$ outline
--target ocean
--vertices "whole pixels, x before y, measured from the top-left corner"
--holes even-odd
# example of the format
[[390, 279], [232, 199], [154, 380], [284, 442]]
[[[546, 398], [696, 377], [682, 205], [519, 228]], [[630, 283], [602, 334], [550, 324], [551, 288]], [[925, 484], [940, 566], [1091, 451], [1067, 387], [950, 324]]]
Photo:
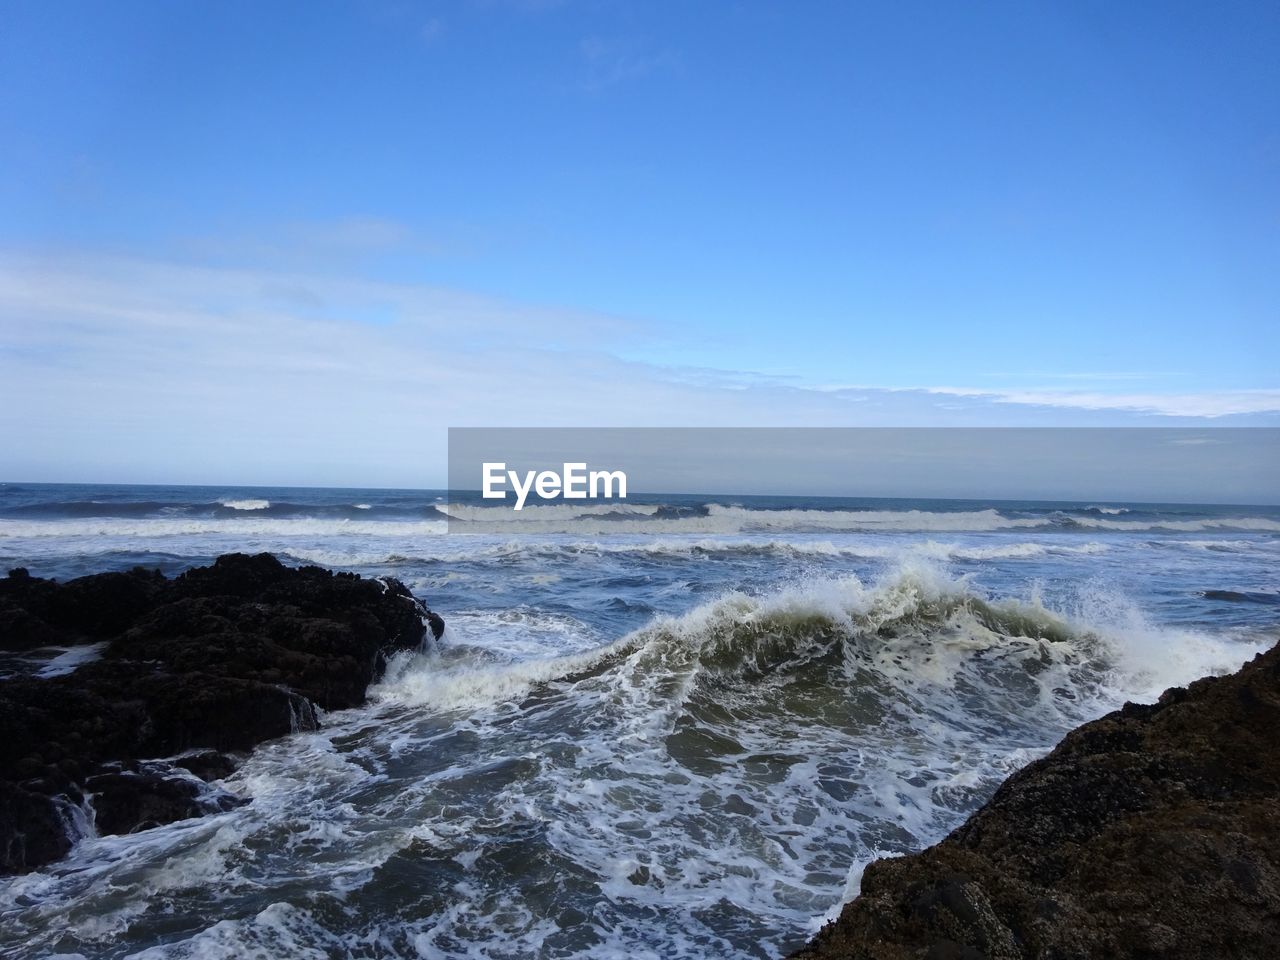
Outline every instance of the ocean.
[[[225, 784], [254, 801], [236, 810], [125, 836], [87, 838], [64, 860], [29, 875], [0, 880], [0, 949], [5, 957], [328, 958], [778, 957], [799, 946], [853, 894], [868, 861], [926, 847], [959, 824], [1012, 772], [1047, 751], [1070, 729], [1129, 700], [1152, 701], [1165, 687], [1233, 669], [1280, 638], [1280, 507], [704, 496], [638, 496], [599, 506], [531, 505], [517, 525], [476, 497], [429, 491], [0, 484], [0, 566], [58, 579], [143, 565], [173, 574], [231, 551], [270, 551], [286, 562], [398, 577], [447, 621], [445, 636], [420, 652], [398, 656], [365, 707], [324, 716], [324, 729], [263, 745]], [[76, 669], [73, 654], [0, 660], [0, 672]]]

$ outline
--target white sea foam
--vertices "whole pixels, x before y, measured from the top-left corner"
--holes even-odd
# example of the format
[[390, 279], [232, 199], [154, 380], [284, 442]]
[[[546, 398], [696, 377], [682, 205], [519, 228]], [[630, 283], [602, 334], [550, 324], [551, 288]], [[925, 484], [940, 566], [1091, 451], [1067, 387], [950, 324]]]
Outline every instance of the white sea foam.
[[0, 519], [0, 539], [81, 538], [109, 537], [148, 540], [187, 537], [221, 536], [247, 539], [265, 537], [322, 539], [348, 537], [436, 537], [447, 532], [446, 521], [391, 521], [320, 518], [166, 518], [148, 519], [110, 518], [39, 520]]
[[232, 509], [246, 511], [253, 511], [266, 509], [271, 506], [270, 501], [263, 499], [233, 499], [220, 501], [222, 506]]
[[249, 918], [221, 920], [187, 940], [178, 944], [159, 946], [130, 954], [126, 960], [177, 960], [184, 957], [193, 960], [278, 960], [284, 956], [298, 960], [328, 960], [336, 950], [345, 955], [343, 938], [329, 933], [317, 923], [309, 911], [284, 902], [275, 902]]
[[1189, 540], [1170, 540], [1165, 542], [1169, 545], [1188, 547], [1195, 549], [1229, 553], [1253, 551], [1267, 548], [1268, 544], [1260, 543], [1248, 540], [1200, 539], [1191, 539]]
[[[1096, 517], [1007, 517], [996, 510], [942, 512], [916, 511], [762, 510], [710, 504], [705, 515], [659, 516], [660, 508], [652, 505], [528, 506], [519, 514], [495, 508], [440, 504], [435, 508], [462, 522], [450, 526], [448, 519], [400, 520], [358, 520], [314, 517], [280, 518], [227, 517], [223, 518], [162, 517], [148, 518], [0, 519], [0, 540], [91, 537], [164, 538], [206, 536], [304, 538], [413, 538], [466, 534], [535, 536], [563, 534], [581, 537], [616, 536], [695, 536], [719, 538], [744, 535], [921, 533], [966, 534], [1038, 529], [1052, 531], [1076, 528], [1122, 533], [1160, 532], [1187, 533], [1205, 532], [1280, 533], [1280, 520], [1264, 517], [1222, 517], [1187, 519], [1114, 520]], [[269, 501], [227, 501], [227, 505], [244, 512], [267, 509]]]
[[109, 645], [104, 641], [67, 648], [51, 659], [40, 669], [36, 672], [35, 676], [45, 678], [70, 674], [82, 665], [100, 659], [103, 651]]
[[782, 538], [632, 537], [561, 541], [541, 539], [500, 539], [497, 543], [473, 537], [441, 538], [404, 553], [355, 544], [347, 548], [309, 548], [290, 546], [282, 554], [295, 560], [338, 567], [420, 563], [467, 560], [602, 556], [694, 557], [700, 555], [775, 555], [779, 557], [821, 557], [889, 560], [918, 555], [939, 559], [981, 560], [1028, 559], [1050, 556], [1094, 555], [1109, 552], [1111, 546], [1097, 542], [1078, 543], [1043, 541], [1026, 541], [980, 545], [930, 541], [907, 543], [893, 543], [881, 541]]
[[[424, 653], [397, 656], [366, 708], [329, 714], [322, 729], [262, 746], [226, 785], [254, 800], [248, 807], [123, 837], [91, 838], [62, 863], [7, 882], [0, 894], [1, 949], [42, 956], [69, 942], [82, 952], [146, 958], [619, 956], [691, 958], [785, 953], [856, 888], [867, 861], [932, 843], [960, 822], [1004, 777], [1044, 751], [1070, 727], [1129, 699], [1150, 700], [1166, 685], [1232, 669], [1262, 646], [1263, 639], [1153, 624], [1115, 585], [1086, 578], [1044, 600], [1015, 572], [997, 591], [977, 585], [989, 561], [1055, 558], [1050, 570], [1093, 571], [1094, 555], [1149, 547], [1108, 535], [1028, 535], [1021, 531], [1002, 538], [951, 533], [906, 542], [853, 530], [811, 536], [644, 537], [632, 542], [575, 534], [570, 542], [461, 537], [297, 541], [297, 557], [485, 559], [466, 572], [443, 638]], [[746, 571], [794, 570], [792, 579], [755, 581], [740, 572], [722, 581], [750, 587], [688, 598], [683, 614], [658, 617], [630, 632], [602, 629], [561, 599], [632, 590], [611, 582], [660, 569], [679, 593], [740, 562]], [[489, 579], [515, 591], [495, 608], [482, 606]], [[409, 568], [414, 576], [464, 576], [443, 564]], [[1197, 572], [1213, 559], [1180, 545]], [[881, 574], [814, 576], [828, 566]]]
[[618, 502], [606, 504], [526, 504], [517, 516], [510, 507], [451, 504], [438, 505], [436, 509], [456, 520], [480, 523], [510, 523], [518, 525], [528, 522], [565, 521], [604, 516], [635, 517], [654, 516], [662, 507], [655, 505]]
[[754, 510], [744, 507], [709, 504], [707, 508], [710, 518], [721, 520], [735, 529], [786, 530], [883, 530], [906, 531], [972, 531], [997, 530], [1043, 526], [1045, 521], [1035, 518], [1007, 518], [994, 509], [975, 511], [934, 512], [917, 510], [898, 511], [886, 510], [877, 511], [801, 510]]
[[1126, 532], [1163, 531], [1178, 532], [1196, 532], [1217, 530], [1251, 532], [1280, 532], [1280, 520], [1261, 517], [1221, 517], [1186, 520], [1154, 519], [1149, 521], [1129, 520], [1108, 520], [1099, 518], [1077, 517], [1072, 522], [1078, 526], [1099, 529]]
[[[1003, 543], [981, 546], [929, 541], [918, 542], [848, 541], [785, 539], [713, 539], [709, 538], [685, 539], [658, 538], [636, 542], [600, 541], [578, 541], [555, 548], [580, 553], [595, 552], [613, 554], [636, 553], [654, 555], [686, 556], [701, 553], [757, 553], [801, 556], [805, 555], [878, 559], [901, 558], [915, 554], [941, 559], [964, 559], [968, 560], [1029, 558], [1049, 555], [1100, 554], [1111, 549], [1104, 543], [1023, 542]], [[527, 548], [530, 552], [549, 548], [531, 543]]]

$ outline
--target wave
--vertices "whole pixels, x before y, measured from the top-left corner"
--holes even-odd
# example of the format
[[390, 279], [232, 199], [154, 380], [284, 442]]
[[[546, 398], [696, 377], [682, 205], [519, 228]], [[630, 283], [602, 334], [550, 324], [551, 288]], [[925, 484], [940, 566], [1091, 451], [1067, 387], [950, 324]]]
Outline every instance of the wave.
[[908, 548], [908, 550], [940, 559], [952, 559], [976, 561], [1002, 559], [1028, 559], [1049, 556], [1096, 555], [1108, 552], [1110, 548], [1107, 544], [1092, 542], [1077, 545], [1034, 542], [1022, 542], [984, 546], [967, 546], [956, 544], [938, 544], [931, 542]]
[[[60, 500], [62, 501], [28, 503], [4, 507], [4, 515], [11, 517], [37, 517], [60, 518], [93, 517], [144, 517], [174, 511], [175, 505], [162, 501], [140, 500], [109, 501], [99, 500]], [[190, 505], [180, 505], [177, 509], [187, 509]]]
[[1167, 687], [1209, 673], [1227, 673], [1263, 647], [1191, 630], [1151, 626], [1131, 602], [1095, 587], [1079, 595], [1072, 611], [1050, 610], [1039, 601], [991, 600], [963, 577], [955, 578], [927, 562], [907, 560], [868, 585], [855, 576], [808, 582], [759, 596], [733, 591], [680, 616], [662, 618], [610, 644], [561, 657], [506, 663], [466, 659], [404, 667], [379, 693], [423, 704], [444, 702], [472, 707], [528, 694], [535, 685], [620, 668], [662, 673], [695, 671], [742, 678], [801, 668], [836, 652], [841, 669], [852, 684], [861, 668], [872, 668], [902, 693], [926, 683], [954, 690], [967, 681], [971, 689], [1007, 692], [1008, 678], [993, 680], [993, 674], [1011, 668], [1035, 680], [1035, 696], [1024, 707], [1054, 703], [1076, 718], [1082, 701], [1152, 699]]
[[[869, 559], [899, 559], [916, 555], [936, 559], [983, 560], [1031, 558], [1048, 556], [1093, 555], [1105, 553], [1111, 548], [1104, 543], [1066, 544], [1024, 541], [983, 546], [977, 546], [929, 541], [902, 544], [872, 543], [837, 544], [829, 540], [721, 540], [704, 538], [693, 540], [658, 539], [639, 543], [619, 543], [582, 541], [555, 547], [556, 552], [616, 554], [643, 554], [656, 556], [739, 555], [824, 556]], [[510, 543], [506, 549], [521, 549], [528, 552], [550, 552], [548, 548]]]
[[709, 517], [724, 519], [743, 529], [831, 530], [958, 531], [982, 531], [1043, 526], [1045, 521], [1038, 518], [1008, 518], [996, 510], [940, 512], [913, 510], [900, 511], [834, 510], [753, 510], [745, 507], [709, 504], [707, 508]]
[[[372, 943], [388, 955], [642, 955], [664, 942], [669, 956], [784, 954], [841, 893], [856, 891], [860, 863], [933, 843], [965, 818], [1010, 773], [1047, 749], [1067, 729], [1125, 699], [1149, 699], [1168, 684], [1234, 668], [1254, 645], [1150, 625], [1124, 596], [1086, 589], [1069, 605], [1049, 610], [1035, 598], [995, 597], [919, 558], [866, 581], [851, 577], [803, 581], [758, 594], [731, 592], [607, 642], [570, 615], [543, 609], [453, 611], [445, 634], [428, 652], [397, 657], [367, 708], [329, 714], [324, 728], [258, 748], [226, 786], [255, 799], [248, 807], [133, 834], [85, 841], [60, 867], [8, 881], [4, 947], [44, 956], [73, 939], [84, 953], [144, 956], [367, 956]], [[294, 910], [301, 880], [319, 903], [355, 904], [358, 910]], [[560, 910], [597, 920], [564, 930], [545, 911], [547, 890]]]
[[1050, 665], [1084, 671], [1069, 679], [1052, 674], [1053, 685], [1038, 683], [1043, 703], [1066, 695], [1070, 703], [1085, 699], [1154, 698], [1167, 687], [1205, 674], [1231, 671], [1262, 646], [1246, 646], [1198, 631], [1154, 627], [1129, 600], [1096, 586], [1082, 589], [1069, 610], [1050, 610], [1039, 601], [991, 600], [964, 578], [953, 578], [935, 566], [908, 560], [870, 585], [852, 577], [801, 585], [761, 598], [736, 593], [646, 629], [664, 642], [695, 650], [700, 663], [718, 669], [758, 671], [813, 654], [815, 647], [838, 639], [845, 654], [892, 675], [903, 690], [924, 681], [955, 689], [969, 671], [1014, 664], [1035, 674]]
[[1089, 555], [1105, 553], [1111, 548], [1104, 543], [1064, 544], [1024, 541], [986, 546], [968, 546], [956, 543], [941, 543], [930, 540], [919, 543], [885, 544], [868, 543], [838, 544], [828, 540], [804, 541], [774, 539], [764, 540], [719, 540], [706, 538], [694, 540], [659, 539], [640, 543], [578, 542], [557, 547], [558, 551], [577, 553], [637, 554], [682, 556], [723, 554], [848, 557], [866, 559], [894, 559], [912, 556], [922, 556], [938, 559], [980, 560], [1029, 558], [1053, 555]]
[[1065, 525], [1122, 532], [1195, 532], [1216, 530], [1246, 532], [1280, 532], [1280, 520], [1257, 517], [1218, 517], [1187, 520], [1156, 519], [1146, 520], [1108, 520], [1096, 518], [1076, 517], [1067, 521]]
[[1154, 545], [1179, 546], [1208, 551], [1228, 553], [1245, 552], [1255, 549], [1257, 545], [1253, 541], [1196, 539], [1194, 540], [1174, 540], [1166, 541], [1162, 544], [1158, 542]]
[[975, 511], [877, 511], [853, 510], [759, 509], [711, 503], [695, 513], [674, 511], [650, 505], [621, 511], [616, 504], [588, 508], [561, 507], [527, 508], [518, 515], [507, 509], [437, 505], [437, 510], [468, 522], [466, 527], [450, 527], [451, 532], [603, 535], [607, 534], [694, 535], [721, 536], [790, 533], [867, 533], [890, 532], [939, 533], [978, 533], [1016, 530], [1054, 532], [1089, 529], [1123, 532], [1190, 532], [1205, 531], [1280, 532], [1280, 520], [1262, 517], [1210, 517], [1182, 520], [1155, 517], [1141, 520], [1116, 520], [1059, 513], [1033, 516], [1007, 516], [993, 508]]
[[8, 538], [98, 537], [167, 538], [179, 536], [278, 537], [303, 537], [320, 538], [350, 536], [377, 537], [404, 537], [439, 536], [448, 532], [444, 520], [354, 520], [335, 518], [275, 518], [233, 517], [129, 519], [106, 517], [97, 519], [53, 520], [26, 520], [0, 519], [0, 540]]
[[1009, 518], [993, 508], [979, 511], [902, 511], [763, 509], [709, 503], [696, 510], [650, 505], [603, 505], [587, 508], [564, 507], [526, 508], [518, 514], [506, 509], [437, 505], [437, 509], [457, 519], [464, 518], [479, 532], [576, 533], [583, 535], [618, 534], [682, 534], [725, 535], [788, 532], [977, 532], [1013, 529], [1053, 528], [1061, 523], [1034, 517]]
[[[714, 503], [689, 506], [629, 503], [597, 504], [534, 504], [517, 513], [508, 508], [459, 503], [377, 505], [372, 503], [309, 504], [246, 498], [187, 504], [81, 502], [13, 508], [0, 521], [0, 536], [38, 536], [113, 533], [132, 536], [245, 532], [285, 536], [309, 534], [415, 535], [429, 533], [528, 534], [690, 536], [714, 537], [795, 534], [895, 533], [950, 534], [1020, 531], [1054, 533], [1095, 530], [1118, 533], [1280, 532], [1280, 519], [1267, 516], [1196, 516], [1151, 514], [1121, 518], [1065, 511], [939, 510], [769, 509]], [[261, 527], [236, 527], [248, 520], [272, 523]], [[1117, 513], [1128, 508], [1107, 508]]]
[[432, 544], [432, 549], [405, 553], [365, 545], [348, 548], [288, 547], [279, 551], [281, 556], [298, 561], [334, 567], [391, 566], [503, 560], [574, 558], [587, 556], [612, 557], [640, 556], [692, 559], [704, 557], [844, 558], [870, 560], [897, 560], [913, 556], [939, 560], [981, 561], [1031, 559], [1105, 554], [1112, 548], [1107, 544], [1096, 542], [1077, 544], [1025, 541], [981, 546], [929, 541], [918, 543], [886, 544], [864, 543], [838, 544], [828, 540], [740, 540], [660, 538], [635, 542], [611, 542], [607, 540], [581, 540], [564, 543], [520, 540], [475, 544], [468, 538], [456, 539], [445, 537]]
[[1207, 599], [1219, 600], [1240, 603], [1254, 603], [1266, 605], [1280, 605], [1280, 593], [1259, 591], [1240, 591], [1216, 589], [1202, 591], [1201, 595]]
[[654, 516], [665, 509], [662, 505], [620, 503], [575, 505], [567, 504], [527, 504], [516, 514], [510, 507], [488, 506], [477, 506], [465, 504], [435, 504], [435, 510], [455, 520], [476, 523], [507, 523], [518, 524], [526, 522], [557, 521], [569, 521], [591, 517], [616, 517], [621, 518]]

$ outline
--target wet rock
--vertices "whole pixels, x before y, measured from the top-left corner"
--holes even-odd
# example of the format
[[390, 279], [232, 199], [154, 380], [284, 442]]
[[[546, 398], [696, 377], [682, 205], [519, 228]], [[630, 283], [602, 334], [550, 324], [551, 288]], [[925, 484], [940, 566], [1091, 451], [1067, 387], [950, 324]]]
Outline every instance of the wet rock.
[[[224, 778], [234, 770], [234, 753], [294, 731], [317, 729], [318, 711], [358, 706], [393, 652], [419, 648], [429, 627], [437, 637], [444, 624], [397, 581], [338, 574], [316, 567], [288, 568], [271, 556], [234, 554], [171, 580], [148, 569], [90, 576], [63, 583], [17, 574], [0, 581], [0, 649], [23, 651], [42, 646], [106, 642], [101, 658], [59, 676], [0, 679], [0, 871], [28, 871], [64, 854], [76, 837], [65, 812], [88, 796], [101, 832], [127, 832], [221, 808], [232, 800], [218, 799], [198, 781]], [[168, 772], [136, 763], [153, 757], [175, 757]]]
[[865, 871], [860, 895], [797, 956], [814, 960], [906, 960], [910, 958], [1044, 958], [1048, 960], [1178, 957], [1272, 958], [1280, 953], [1280, 649], [1276, 647], [1229, 677], [1207, 678], [1166, 692], [1154, 706], [1131, 705], [1071, 732], [1053, 752], [1009, 778], [986, 805], [944, 841], [916, 855], [874, 862]]
[[134, 764], [114, 764], [86, 780], [85, 786], [95, 817], [94, 824], [99, 834], [124, 834], [210, 813], [227, 811], [248, 803], [247, 799], [210, 787], [192, 776], [184, 776], [170, 764]]
[[[63, 584], [27, 575], [0, 580], [0, 624], [17, 611], [42, 622], [45, 628], [40, 643], [74, 644], [109, 637], [121, 631], [145, 610], [153, 606], [167, 582], [159, 571], [137, 568], [127, 573], [107, 573], [78, 578]], [[12, 650], [30, 648], [16, 635], [0, 633], [0, 647]]]
[[31, 791], [11, 782], [0, 780], [0, 870], [6, 873], [22, 872], [64, 856], [71, 848], [74, 840], [53, 797], [40, 791]]
[[235, 771], [239, 765], [241, 759], [233, 755], [212, 750], [204, 750], [179, 756], [173, 759], [173, 765], [186, 770], [205, 782], [223, 779]]

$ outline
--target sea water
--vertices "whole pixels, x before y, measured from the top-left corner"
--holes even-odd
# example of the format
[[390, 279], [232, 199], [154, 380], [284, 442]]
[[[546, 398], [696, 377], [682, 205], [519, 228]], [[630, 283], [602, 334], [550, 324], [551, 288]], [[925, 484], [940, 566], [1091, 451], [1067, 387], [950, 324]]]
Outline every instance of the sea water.
[[[419, 653], [399, 655], [364, 707], [323, 716], [324, 729], [262, 745], [223, 786], [254, 801], [237, 810], [120, 837], [87, 837], [63, 862], [0, 883], [0, 950], [6, 956], [303, 958], [776, 957], [796, 947], [855, 893], [865, 864], [935, 843], [986, 799], [1007, 775], [1050, 749], [1066, 731], [1129, 700], [1153, 700], [1165, 687], [1233, 669], [1280, 638], [1280, 510], [1274, 507], [631, 495], [624, 504], [527, 506], [518, 525], [476, 497], [424, 491], [65, 486], [0, 484], [0, 565], [59, 579], [142, 564], [174, 574], [230, 551], [270, 551], [285, 561], [398, 577], [448, 622], [445, 636]], [[96, 652], [49, 650], [2, 668], [66, 674]]]

